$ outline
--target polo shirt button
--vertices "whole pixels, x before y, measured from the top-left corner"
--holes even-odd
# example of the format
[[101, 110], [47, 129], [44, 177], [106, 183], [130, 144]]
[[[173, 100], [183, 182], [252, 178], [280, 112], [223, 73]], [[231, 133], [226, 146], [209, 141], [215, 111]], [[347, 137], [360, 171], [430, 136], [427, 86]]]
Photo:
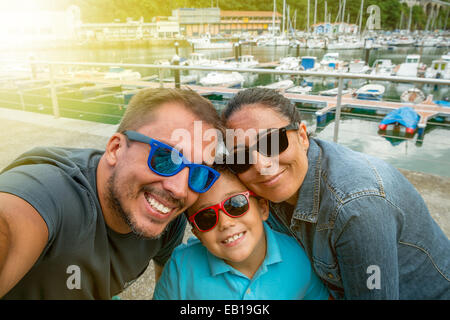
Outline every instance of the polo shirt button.
[[331, 279], [335, 278], [334, 277], [332, 273], [328, 273], [328, 277]]

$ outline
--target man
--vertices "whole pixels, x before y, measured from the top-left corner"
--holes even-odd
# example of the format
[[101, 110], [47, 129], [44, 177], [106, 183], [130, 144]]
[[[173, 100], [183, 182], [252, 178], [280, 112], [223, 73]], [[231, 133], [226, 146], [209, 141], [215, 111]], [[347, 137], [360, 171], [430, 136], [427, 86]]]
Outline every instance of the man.
[[204, 152], [215, 141], [196, 141], [201, 138], [193, 132], [195, 127], [201, 120], [202, 130], [220, 129], [220, 121], [212, 103], [192, 91], [176, 89], [145, 89], [132, 99], [117, 131], [109, 140], [104, 151], [89, 149], [57, 148], [37, 148], [25, 153], [4, 169], [0, 176], [0, 297], [7, 299], [108, 299], [118, 293], [145, 271], [151, 258], [155, 263], [156, 278], [173, 250], [182, 240], [185, 224], [182, 212], [197, 200], [199, 192], [205, 192], [218, 177], [218, 173], [205, 165], [213, 162], [214, 152]]

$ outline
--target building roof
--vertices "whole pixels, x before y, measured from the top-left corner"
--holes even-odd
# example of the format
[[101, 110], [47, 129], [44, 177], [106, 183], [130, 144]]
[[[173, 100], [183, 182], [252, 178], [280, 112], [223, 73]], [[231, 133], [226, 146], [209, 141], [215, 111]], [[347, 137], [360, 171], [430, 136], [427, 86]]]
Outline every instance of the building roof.
[[[221, 10], [220, 12], [220, 16], [223, 17], [272, 17], [273, 13], [272, 11], [235, 11]], [[276, 17], [280, 17], [283, 15], [277, 12], [276, 13]]]

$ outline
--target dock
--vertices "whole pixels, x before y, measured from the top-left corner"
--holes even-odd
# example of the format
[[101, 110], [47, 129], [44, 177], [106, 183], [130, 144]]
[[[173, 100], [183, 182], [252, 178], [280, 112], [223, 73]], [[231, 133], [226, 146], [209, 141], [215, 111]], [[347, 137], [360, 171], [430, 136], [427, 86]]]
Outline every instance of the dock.
[[[350, 94], [343, 94], [341, 100], [341, 107], [355, 108], [378, 111], [387, 113], [398, 108], [406, 106], [412, 107], [419, 115], [420, 119], [418, 125], [418, 138], [422, 140], [428, 120], [438, 116], [450, 117], [450, 108], [442, 107], [434, 103], [430, 94], [424, 102], [418, 104], [388, 101], [368, 100], [356, 99]], [[138, 89], [147, 88], [159, 88], [163, 86], [167, 88], [175, 88], [175, 83], [167, 83], [155, 82], [151, 76], [152, 81], [136, 80], [120, 80], [88, 77], [84, 78], [79, 77], [75, 78], [61, 77], [55, 77], [55, 80], [63, 81], [55, 86], [70, 86], [74, 84], [85, 83], [95, 83], [94, 88], [113, 86], [121, 86], [127, 88], [127, 103]], [[306, 94], [289, 93], [282, 90], [281, 93], [293, 103], [310, 104], [317, 107], [316, 116], [317, 124], [321, 124], [327, 119], [329, 114], [335, 112], [337, 105], [337, 97]], [[226, 99], [232, 98], [240, 89], [221, 87], [207, 87], [199, 85], [182, 85], [182, 87], [188, 87], [203, 96], [216, 95], [221, 96]]]

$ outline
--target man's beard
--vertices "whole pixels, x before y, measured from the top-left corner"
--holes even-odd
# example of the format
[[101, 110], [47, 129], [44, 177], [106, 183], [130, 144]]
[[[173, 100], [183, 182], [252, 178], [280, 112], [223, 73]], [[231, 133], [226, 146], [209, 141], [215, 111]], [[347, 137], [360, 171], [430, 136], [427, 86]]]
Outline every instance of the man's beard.
[[[121, 201], [118, 196], [119, 194], [115, 187], [116, 185], [116, 171], [114, 171], [108, 179], [106, 187], [106, 196], [108, 204], [114, 214], [127, 224], [133, 233], [137, 236], [144, 239], [153, 240], [159, 239], [167, 230], [170, 223], [169, 222], [162, 232], [156, 235], [148, 235], [145, 231], [138, 227], [136, 222], [131, 213], [126, 211], [123, 207]], [[125, 195], [131, 198], [131, 192]], [[153, 223], [158, 224], [158, 221], [153, 220]]]

